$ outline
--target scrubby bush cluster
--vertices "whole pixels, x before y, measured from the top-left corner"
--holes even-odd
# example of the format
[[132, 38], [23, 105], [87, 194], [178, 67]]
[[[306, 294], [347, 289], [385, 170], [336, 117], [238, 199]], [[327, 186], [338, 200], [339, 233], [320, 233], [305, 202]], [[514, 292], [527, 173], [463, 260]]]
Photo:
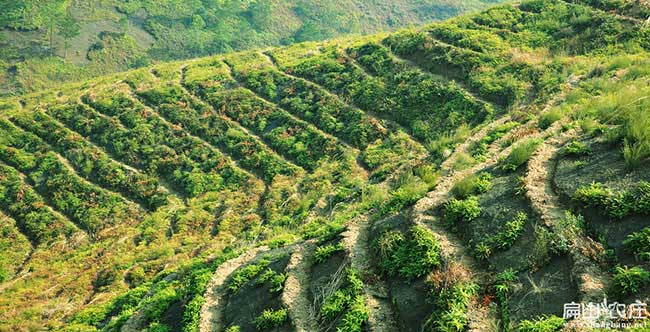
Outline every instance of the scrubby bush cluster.
[[619, 220], [634, 214], [645, 215], [650, 215], [650, 183], [642, 181], [629, 190], [617, 191], [607, 188], [601, 183], [593, 183], [589, 185], [578, 188], [574, 194], [573, 199], [584, 206], [597, 208], [606, 216]]
[[650, 227], [647, 227], [642, 230], [631, 234], [624, 240], [623, 244], [628, 251], [634, 254], [636, 258], [642, 261], [650, 261]]
[[281, 327], [286, 322], [288, 318], [288, 314], [286, 309], [280, 309], [276, 310], [268, 309], [262, 312], [259, 316], [255, 318], [254, 323], [258, 330], [269, 330]]
[[632, 295], [638, 295], [641, 291], [650, 287], [650, 272], [641, 267], [637, 267], [617, 266], [611, 282], [611, 288], [614, 293], [619, 296], [624, 297]]
[[320, 316], [327, 322], [331, 322], [338, 318], [341, 318], [336, 328], [337, 331], [344, 332], [361, 332], [363, 326], [368, 319], [369, 315], [369, 311], [366, 307], [363, 292], [363, 283], [360, 277], [359, 272], [350, 268], [346, 271], [346, 275], [344, 283], [342, 287], [326, 298], [320, 309]]
[[467, 198], [460, 200], [453, 198], [446, 203], [443, 208], [443, 219], [445, 223], [451, 227], [454, 227], [462, 222], [470, 222], [480, 216], [482, 210], [478, 198], [475, 196], [471, 196]]
[[407, 234], [396, 231], [388, 231], [383, 234], [374, 243], [374, 248], [378, 255], [378, 265], [381, 271], [390, 276], [398, 276], [408, 279], [422, 277], [440, 265], [440, 255], [441, 249], [439, 244], [432, 233], [425, 229], [419, 226], [412, 226]]
[[497, 233], [492, 235], [487, 236], [474, 247], [474, 252], [476, 257], [482, 259], [487, 259], [492, 254], [494, 250], [508, 250], [520, 236], [523, 233], [525, 225], [528, 220], [526, 213], [520, 212], [512, 219], [506, 222], [503, 227], [499, 229]]

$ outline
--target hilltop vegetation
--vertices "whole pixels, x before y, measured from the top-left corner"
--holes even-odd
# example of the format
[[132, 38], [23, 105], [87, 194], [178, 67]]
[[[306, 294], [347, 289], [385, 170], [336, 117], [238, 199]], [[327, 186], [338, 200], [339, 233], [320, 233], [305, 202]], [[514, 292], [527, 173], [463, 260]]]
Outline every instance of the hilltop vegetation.
[[[0, 250], [0, 274], [0, 331], [244, 331], [557, 331], [583, 327], [584, 321], [561, 319], [564, 302], [650, 301], [650, 245], [647, 218], [650, 211], [650, 98], [650, 28], [643, 18], [649, 8], [637, 2], [603, 3], [531, 0], [398, 32], [343, 38], [159, 64], [0, 101]], [[126, 12], [148, 2], [130, 2]]]
[[109, 0], [105, 1], [75, 0], [4, 0], [0, 17], [0, 44], [3, 50], [0, 59], [2, 94], [18, 94], [55, 86], [62, 81], [74, 81], [112, 72], [147, 66], [155, 62], [190, 58], [212, 54], [313, 40], [322, 40], [345, 34], [367, 34], [450, 17], [460, 13], [485, 7], [492, 0], [472, 0], [461, 3], [445, 0], [415, 1], [411, 0], [389, 1], [348, 0], [344, 1], [276, 1], [272, 0], [252, 1], [229, 0], [225, 1], [187, 1]]

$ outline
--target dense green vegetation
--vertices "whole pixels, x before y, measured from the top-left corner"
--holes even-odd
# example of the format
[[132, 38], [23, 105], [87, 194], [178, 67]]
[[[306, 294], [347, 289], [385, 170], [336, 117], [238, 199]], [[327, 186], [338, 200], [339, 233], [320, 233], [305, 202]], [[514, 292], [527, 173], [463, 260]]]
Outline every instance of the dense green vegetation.
[[3, 2], [3, 10], [0, 14], [0, 42], [3, 50], [0, 60], [1, 79], [8, 84], [0, 92], [4, 94], [28, 92], [55, 85], [62, 80], [68, 81], [116, 71], [146, 66], [153, 62], [174, 60], [274, 45], [285, 45], [300, 41], [322, 40], [345, 34], [366, 34], [450, 17], [463, 12], [484, 7], [492, 1], [473, 0], [460, 3], [437, 0], [416, 1], [408, 0], [375, 2], [366, 0], [324, 1], [221, 1], [215, 2], [167, 0], [161, 1], [135, 0], [80, 1], [62, 0], [21, 0]]
[[[355, 16], [348, 2], [323, 3], [318, 11], [312, 3], [133, 1], [112, 0], [97, 4], [80, 1], [19, 1], [0, 14], [0, 23], [14, 35], [44, 32], [53, 38], [48, 53], [59, 53], [59, 38], [65, 34], [71, 57], [77, 57], [75, 35], [95, 19], [111, 14], [123, 18], [123, 32], [104, 33], [88, 53], [87, 75], [139, 66], [143, 68], [0, 100], [0, 331], [180, 331], [185, 332], [278, 330], [288, 332], [310, 323], [335, 331], [464, 331], [486, 325], [505, 331], [556, 331], [562, 327], [562, 303], [594, 300], [604, 294], [613, 300], [646, 299], [650, 290], [648, 216], [650, 212], [649, 158], [650, 28], [642, 21], [648, 10], [644, 4], [543, 0], [496, 6], [482, 12], [395, 33], [341, 38], [148, 66], [150, 62], [258, 46], [318, 39], [410, 22], [414, 15], [385, 24], [391, 17], [379, 15], [370, 24]], [[394, 15], [419, 7], [399, 1], [392, 4]], [[135, 36], [147, 30], [153, 37], [146, 48]], [[13, 77], [24, 80], [32, 58]], [[70, 8], [93, 14], [83, 22]], [[265, 14], [281, 14], [279, 23]], [[17, 60], [12, 53], [1, 65]], [[331, 31], [332, 21], [345, 22]], [[415, 22], [434, 14], [425, 11]], [[71, 69], [62, 76], [79, 76]]]

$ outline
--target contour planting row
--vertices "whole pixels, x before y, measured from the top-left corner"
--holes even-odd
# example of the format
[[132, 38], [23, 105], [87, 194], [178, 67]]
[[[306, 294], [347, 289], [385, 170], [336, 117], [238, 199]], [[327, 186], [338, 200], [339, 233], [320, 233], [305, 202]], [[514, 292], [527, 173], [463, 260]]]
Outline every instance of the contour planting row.
[[[122, 194], [129, 198], [141, 203], [149, 209], [153, 210], [167, 203], [167, 194], [159, 185], [157, 179], [121, 164], [111, 159], [100, 149], [87, 142], [84, 138], [68, 129], [40, 111], [35, 111], [28, 113], [22, 113], [11, 120], [22, 128], [36, 135], [48, 143], [50, 147], [67, 159], [79, 175], [92, 182], [102, 187]], [[18, 136], [23, 136], [15, 128], [1, 120], [0, 125], [4, 131], [11, 131]]]
[[385, 136], [385, 129], [375, 120], [367, 116], [361, 111], [348, 106], [336, 99], [306, 82], [285, 75], [273, 68], [272, 63], [262, 54], [252, 52], [227, 57], [226, 62], [231, 66], [235, 78], [263, 98], [272, 102], [301, 118], [316, 125], [322, 130], [342, 139], [357, 148], [363, 149], [372, 142]]
[[[338, 94], [350, 99], [359, 107], [368, 112], [373, 112], [398, 123], [407, 128], [413, 136], [421, 142], [427, 143], [436, 139], [441, 135], [454, 130], [464, 123], [475, 125], [480, 123], [493, 112], [491, 107], [476, 100], [451, 82], [442, 82], [431, 75], [419, 72], [396, 60], [385, 47], [372, 42], [358, 46], [354, 46], [346, 50], [339, 49], [336, 45], [327, 45], [317, 53], [310, 49], [296, 57], [290, 48], [273, 51], [272, 55], [284, 70], [313, 81]], [[355, 63], [345, 52], [352, 55], [363, 68]], [[285, 51], [291, 53], [291, 57], [281, 54]], [[301, 59], [294, 63], [288, 63], [292, 59]]]
[[227, 173], [221, 174], [213, 170], [218, 166], [208, 159], [210, 150], [200, 145], [179, 131], [177, 135], [170, 136], [151, 125], [141, 125], [130, 131], [119, 123], [117, 119], [107, 117], [84, 105], [76, 105], [72, 104], [48, 108], [49, 114], [84, 136], [89, 138], [98, 145], [104, 147], [110, 155], [127, 164], [142, 170], [146, 173], [154, 176], [158, 174], [163, 178], [168, 181], [185, 196], [193, 197], [209, 191], [218, 190], [224, 186], [224, 175], [231, 175]]
[[148, 104], [156, 109], [160, 115], [170, 122], [180, 126], [192, 134], [203, 139], [207, 142], [222, 149], [238, 160], [241, 166], [261, 176], [268, 183], [272, 182], [276, 175], [286, 175], [291, 176], [301, 172], [300, 168], [279, 156], [257, 139], [241, 128], [235, 123], [213, 109], [197, 102], [177, 85], [169, 85], [136, 92]]
[[104, 190], [85, 181], [68, 168], [56, 154], [48, 150], [47, 145], [35, 136], [12, 137], [10, 132], [4, 135], [9, 138], [0, 143], [0, 160], [26, 174], [27, 179], [33, 186], [56, 210], [61, 212], [73, 222], [92, 236], [106, 227], [120, 223], [127, 224], [141, 216], [141, 212], [137, 207], [127, 203], [122, 197]]
[[273, 105], [259, 98], [249, 90], [237, 89], [220, 93], [214, 93], [208, 96], [207, 100], [214, 108], [225, 114], [262, 138], [276, 151], [287, 157], [298, 165], [308, 170], [313, 170], [324, 160], [328, 158], [335, 160], [343, 156], [345, 152], [343, 146], [339, 144], [333, 139], [325, 136], [315, 128], [302, 121], [296, 120], [284, 111]]
[[[494, 50], [487, 52], [479, 52], [474, 49], [484, 49], [501, 48], [494, 46], [476, 46], [471, 49], [449, 44], [435, 39], [426, 32], [407, 31], [395, 34], [383, 40], [383, 44], [390, 48], [398, 55], [415, 62], [425, 70], [458, 80], [468, 85], [470, 89], [475, 90], [483, 98], [505, 107], [513, 105], [527, 97], [531, 99], [547, 97], [558, 91], [559, 85], [562, 81], [561, 65], [555, 62], [551, 63], [533, 64], [522, 61], [511, 61], [511, 55]], [[449, 31], [441, 28], [437, 30], [440, 34]], [[462, 45], [470, 42], [463, 39]], [[472, 38], [471, 42], [475, 42], [477, 38]]]
[[[221, 182], [223, 186], [233, 189], [242, 188], [246, 182], [250, 180], [250, 176], [237, 167], [225, 156], [221, 152], [196, 138], [189, 135], [181, 128], [176, 128], [172, 125], [136, 100], [132, 99], [123, 92], [117, 93], [109, 93], [105, 92], [85, 96], [84, 100], [94, 108], [105, 115], [115, 117], [131, 131], [140, 131], [146, 128], [151, 132], [152, 137], [159, 139], [161, 143], [173, 148], [180, 154], [184, 154], [197, 164], [199, 169], [206, 174], [210, 174], [210, 178]], [[214, 186], [208, 185], [198, 193], [219, 190], [220, 186]], [[213, 177], [216, 173], [220, 177]]]
[[0, 162], [0, 209], [16, 221], [16, 225], [21, 232], [35, 245], [55, 240], [61, 236], [69, 236], [77, 230], [71, 223], [48, 207], [41, 196], [30, 186], [26, 184], [18, 171]]
[[[183, 82], [188, 90], [206, 100], [215, 109], [225, 114], [259, 136], [263, 137], [271, 147], [292, 159], [299, 165], [309, 170], [313, 170], [323, 158], [338, 159], [345, 153], [343, 144], [321, 132], [316, 128], [273, 104], [266, 101], [248, 90], [235, 88], [237, 84], [230, 76], [229, 68], [222, 62], [214, 60], [207, 63], [201, 63], [186, 67], [183, 73]], [[198, 74], [205, 70], [208, 74]]]
[[264, 55], [257, 53], [249, 53], [236, 57], [229, 57], [226, 61], [231, 65], [235, 75], [246, 87], [265, 99], [274, 103], [296, 116], [313, 124], [320, 129], [361, 150], [361, 156], [364, 163], [373, 173], [373, 177], [382, 177], [398, 168], [403, 162], [417, 158], [423, 154], [424, 150], [415, 142], [410, 140], [408, 136], [401, 132], [387, 129], [376, 119], [367, 115], [360, 110], [350, 106], [325, 90], [307, 81], [284, 74], [275, 69], [272, 64]]

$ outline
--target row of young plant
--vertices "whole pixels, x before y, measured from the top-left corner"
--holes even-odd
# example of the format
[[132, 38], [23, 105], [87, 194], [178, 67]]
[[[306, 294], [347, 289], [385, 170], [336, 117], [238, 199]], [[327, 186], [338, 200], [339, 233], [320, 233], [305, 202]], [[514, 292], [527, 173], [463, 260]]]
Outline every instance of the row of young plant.
[[601, 183], [593, 183], [589, 185], [578, 188], [574, 194], [573, 199], [585, 207], [597, 208], [603, 215], [610, 217], [616, 220], [620, 220], [633, 215], [650, 215], [650, 182], [642, 181], [628, 190], [615, 191], [606, 187]]
[[[79, 175], [102, 187], [122, 194], [129, 198], [141, 203], [149, 209], [153, 210], [167, 203], [168, 194], [162, 191], [156, 178], [146, 175], [124, 166], [112, 160], [101, 150], [91, 145], [82, 137], [57, 123], [44, 113], [39, 111], [28, 113], [22, 113], [11, 119], [15, 124], [39, 137], [48, 143], [50, 147], [67, 159]], [[0, 126], [4, 130], [20, 135], [16, 128], [2, 121]]]
[[122, 197], [104, 190], [85, 181], [70, 170], [59, 158], [56, 154], [47, 150], [47, 145], [35, 136], [30, 139], [27, 134], [20, 137], [9, 137], [0, 146], [0, 159], [9, 165], [26, 174], [28, 179], [38, 193], [44, 197], [51, 206], [62, 213], [92, 237], [95, 237], [100, 230], [118, 223], [126, 224], [137, 219], [143, 213], [137, 207], [127, 203]]
[[641, 20], [647, 20], [650, 15], [650, 7], [642, 2], [628, 1], [604, 0], [572, 0], [571, 3], [581, 4], [590, 6], [609, 12], [614, 12], [620, 15], [623, 15]]
[[241, 129], [233, 122], [229, 121], [214, 110], [195, 102], [179, 86], [174, 85], [170, 86], [164, 86], [136, 92], [148, 103], [156, 108], [159, 114], [171, 122], [182, 127], [190, 133], [222, 149], [238, 160], [242, 167], [262, 176], [268, 184], [278, 175], [294, 175], [300, 172], [299, 168], [292, 164], [285, 161], [262, 143]]
[[[478, 195], [488, 192], [492, 186], [492, 175], [488, 173], [484, 172], [477, 174], [471, 175], [457, 182], [452, 189], [453, 197], [443, 206], [443, 220], [448, 227], [457, 230], [465, 223], [469, 223], [481, 215], [482, 209], [479, 202]], [[528, 220], [527, 214], [523, 212], [518, 212], [512, 219], [507, 221], [499, 231], [494, 234], [485, 236], [483, 239], [474, 245], [474, 254], [477, 259], [486, 260], [496, 251], [501, 251], [509, 249], [521, 235]]]
[[[274, 270], [270, 267], [271, 263], [286, 259], [286, 253], [279, 255], [268, 255], [253, 263], [247, 265], [237, 270], [228, 278], [227, 285], [230, 295], [234, 295], [244, 286], [251, 283], [258, 287], [266, 287], [271, 294], [277, 296], [283, 291], [285, 282], [287, 277], [286, 273], [281, 273]], [[285, 308], [273, 309], [269, 308], [262, 311], [251, 323], [260, 331], [270, 330], [279, 328], [286, 324], [288, 320], [288, 314]], [[224, 331], [240, 331], [240, 326], [236, 325], [231, 325]]]
[[328, 159], [335, 159], [342, 158], [345, 152], [341, 145], [333, 139], [326, 137], [314, 128], [303, 122], [296, 120], [280, 109], [259, 98], [250, 91], [242, 89], [237, 89], [221, 93], [208, 95], [206, 99], [213, 107], [264, 139], [272, 148], [307, 170], [312, 171], [322, 162]]
[[75, 228], [70, 226], [65, 220], [53, 212], [46, 204], [43, 198], [24, 182], [19, 173], [13, 168], [0, 163], [0, 170], [3, 174], [0, 177], [0, 209], [15, 220], [18, 228], [29, 240], [35, 246], [58, 239], [61, 235], [68, 236], [74, 233]]
[[[472, 122], [474, 118], [469, 121], [460, 114], [466, 109], [471, 107], [469, 98], [451, 92], [459, 89], [450, 85], [444, 85], [429, 76], [412, 71], [405, 65], [389, 60], [390, 55], [379, 45], [370, 42], [363, 44], [367, 47], [356, 46], [346, 51], [337, 44], [313, 45], [314, 44], [300, 45], [270, 51], [271, 55], [285, 71], [304, 78], [316, 83], [336, 94], [352, 101], [354, 105], [367, 112], [374, 113], [402, 125], [419, 141], [428, 146], [430, 150], [435, 146], [432, 142], [439, 140], [440, 136], [454, 131], [462, 124]], [[382, 60], [371, 63], [365, 62], [371, 67], [367, 71], [356, 64], [346, 52], [355, 52], [359, 48], [369, 51], [381, 52]], [[376, 46], [379, 50], [372, 50], [370, 46]], [[461, 112], [451, 111], [452, 103], [454, 109]], [[468, 100], [458, 101], [464, 97]], [[480, 121], [480, 117], [476, 117], [476, 121]], [[372, 72], [375, 76], [367, 73]], [[446, 147], [436, 149], [441, 150]]]
[[266, 99], [272, 101], [288, 111], [309, 122], [324, 131], [342, 139], [361, 150], [361, 155], [364, 165], [372, 171], [371, 178], [376, 179], [382, 179], [408, 161], [403, 156], [407, 156], [412, 160], [423, 154], [423, 149], [403, 133], [397, 130], [390, 130], [386, 128], [376, 119], [349, 105], [315, 85], [283, 74], [273, 68], [260, 54], [246, 54], [250, 59], [246, 64], [253, 63], [262, 68], [255, 71], [249, 70], [243, 63], [240, 65], [234, 64], [235, 72], [247, 87]]
[[[397, 60], [386, 47], [378, 43], [370, 42], [364, 44], [352, 46], [345, 51], [368, 72], [379, 78], [383, 89], [379, 89], [378, 93], [383, 93], [378, 100], [383, 104], [367, 105], [380, 112], [387, 114], [398, 122], [410, 129], [413, 135], [426, 145], [437, 140], [444, 134], [456, 131], [462, 125], [473, 127], [491, 118], [494, 111], [492, 106], [479, 101], [451, 81], [442, 81], [428, 74], [412, 68], [404, 62]], [[376, 86], [371, 86], [374, 91]]]
[[116, 119], [104, 116], [89, 107], [71, 104], [48, 108], [49, 114], [83, 136], [105, 149], [109, 155], [152, 176], [159, 176], [168, 181], [177, 190], [185, 196], [193, 197], [212, 190], [217, 190], [224, 186], [224, 180], [221, 174], [213, 170], [221, 166], [204, 157], [211, 155], [209, 149], [179, 131], [177, 135], [171, 136], [157, 134], [151, 125], [140, 125], [134, 130], [128, 130]]
[[[409, 30], [389, 36], [383, 42], [398, 54], [414, 60], [429, 71], [453, 77], [465, 82], [483, 97], [503, 106], [509, 106], [526, 99], [543, 101], [558, 91], [564, 79], [562, 63], [539, 55], [537, 49], [550, 48], [560, 50], [575, 39], [567, 41], [566, 36], [554, 38], [567, 43], [552, 45], [554, 29], [573, 29], [577, 23], [574, 16], [551, 6], [543, 9], [552, 9], [539, 14], [522, 14], [520, 10], [510, 5], [503, 5], [470, 17], [443, 23], [436, 23], [419, 32]], [[582, 36], [591, 30], [583, 30], [575, 32], [581, 43], [591, 42], [588, 37]], [[591, 49], [612, 44], [612, 40], [601, 44], [592, 44]], [[553, 15], [566, 16], [567, 20], [558, 20], [554, 16], [551, 23], [549, 17]], [[513, 54], [510, 50], [514, 48], [523, 48], [522, 54]], [[544, 25], [545, 20], [553, 25], [552, 30]], [[523, 3], [520, 8], [530, 5], [535, 1]]]
[[[159, 139], [161, 143], [173, 148], [180, 154], [184, 154], [197, 163], [201, 171], [210, 175], [217, 174], [221, 177], [224, 186], [233, 189], [242, 188], [250, 178], [246, 173], [239, 169], [219, 151], [189, 135], [182, 129], [171, 125], [136, 100], [130, 98], [124, 93], [109, 93], [104, 92], [91, 96], [85, 95], [83, 99], [95, 109], [106, 115], [118, 118], [127, 130], [138, 131], [148, 130], [154, 138]], [[215, 191], [219, 187], [206, 188], [201, 192]]]
[[385, 129], [374, 119], [366, 115], [361, 111], [347, 105], [339, 99], [304, 81], [285, 75], [274, 68], [262, 54], [250, 52], [226, 57], [226, 62], [233, 69], [233, 73], [239, 82], [265, 99], [276, 104], [308, 122], [313, 124], [322, 130], [339, 138], [362, 150], [369, 144], [386, 135]]

